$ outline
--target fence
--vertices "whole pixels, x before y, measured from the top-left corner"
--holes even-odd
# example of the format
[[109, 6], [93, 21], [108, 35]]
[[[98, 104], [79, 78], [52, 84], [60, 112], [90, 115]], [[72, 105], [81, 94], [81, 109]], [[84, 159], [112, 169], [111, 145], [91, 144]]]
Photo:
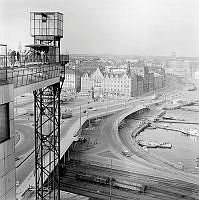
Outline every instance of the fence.
[[49, 57], [42, 60], [42, 58], [40, 57], [34, 57], [34, 60], [31, 54], [31, 56], [20, 56], [20, 58], [15, 58], [11, 56], [0, 55], [0, 84], [3, 85], [1, 84], [13, 83], [15, 88], [18, 87], [38, 82], [53, 78], [58, 77], [63, 73], [65, 72], [65, 66], [63, 66], [69, 62], [69, 55], [61, 55], [60, 58], [60, 62], [55, 62], [55, 56]]

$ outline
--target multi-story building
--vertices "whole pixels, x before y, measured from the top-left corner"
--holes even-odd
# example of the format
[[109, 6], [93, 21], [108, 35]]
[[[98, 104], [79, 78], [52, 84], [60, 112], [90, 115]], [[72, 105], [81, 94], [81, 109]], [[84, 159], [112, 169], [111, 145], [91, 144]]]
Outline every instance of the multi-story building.
[[170, 69], [170, 71], [171, 73], [180, 77], [189, 76], [190, 74], [190, 62], [186, 60], [180, 59], [174, 59], [170, 60], [168, 64]]
[[[160, 70], [160, 73], [156, 73], [156, 76], [154, 76], [154, 72], [149, 72], [149, 68], [147, 66], [143, 67], [141, 65], [141, 67], [137, 65], [137, 70], [131, 69], [131, 68], [130, 64], [128, 66], [125, 73], [104, 73], [98, 68], [90, 73], [84, 73], [82, 77], [81, 78], [81, 92], [86, 93], [92, 93], [90, 92], [94, 90], [95, 96], [102, 96], [105, 94], [110, 94], [120, 96], [130, 97], [134, 96], [138, 96], [151, 91], [164, 87], [164, 82], [165, 78], [163, 74], [162, 75]], [[137, 73], [135, 72], [138, 71]]]
[[191, 61], [190, 66], [190, 73], [191, 77], [195, 77], [195, 73], [198, 74], [199, 70], [199, 61], [195, 60], [197, 61]]
[[70, 69], [68, 70], [66, 70], [65, 73], [65, 80], [63, 85], [63, 89], [64, 89], [70, 92], [78, 92], [80, 91], [81, 83], [80, 73], [74, 70]]
[[149, 73], [149, 77], [148, 82], [149, 80], [148, 85], [149, 86], [148, 89], [149, 89], [148, 92], [150, 92], [154, 90], [154, 73], [149, 72], [151, 73]]
[[[15, 162], [15, 142], [14, 119], [14, 93], [13, 84], [9, 84], [6, 80], [7, 75], [6, 74], [6, 70], [1, 70], [0, 77], [0, 132], [0, 199], [9, 200], [16, 199], [16, 182], [15, 177], [16, 179]], [[6, 63], [5, 60], [4, 61], [0, 66], [1, 68], [5, 68], [4, 64]]]
[[93, 90], [96, 96], [97, 95], [112, 94], [114, 95], [130, 97], [131, 96], [135, 93], [132, 86], [134, 81], [132, 77], [125, 73], [117, 74], [109, 73], [111, 74], [106, 74], [102, 73], [100, 69], [98, 67], [97, 70], [89, 74], [90, 73], [85, 73], [81, 78], [81, 91], [84, 92], [90, 92]]
[[163, 76], [157, 73], [154, 73], [154, 90], [157, 90], [164, 87], [164, 80]]
[[143, 94], [144, 94], [144, 77], [142, 75], [138, 75], [137, 78], [137, 96], [139, 96]]

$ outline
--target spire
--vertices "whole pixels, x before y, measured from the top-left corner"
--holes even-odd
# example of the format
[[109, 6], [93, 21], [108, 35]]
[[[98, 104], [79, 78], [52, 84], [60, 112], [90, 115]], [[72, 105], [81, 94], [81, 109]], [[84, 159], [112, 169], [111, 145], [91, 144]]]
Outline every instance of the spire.
[[127, 68], [127, 72], [126, 70], [127, 75], [131, 75], [131, 65], [129, 61], [128, 60]]

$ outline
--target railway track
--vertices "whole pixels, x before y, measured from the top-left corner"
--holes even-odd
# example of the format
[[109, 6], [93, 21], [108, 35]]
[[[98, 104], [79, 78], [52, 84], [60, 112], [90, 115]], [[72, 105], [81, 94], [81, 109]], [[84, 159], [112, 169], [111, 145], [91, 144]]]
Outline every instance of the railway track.
[[[61, 187], [62, 189], [67, 188], [67, 189], [66, 190], [70, 192], [76, 192], [76, 190], [81, 191], [78, 194], [90, 196], [93, 196], [93, 194], [99, 195], [103, 196], [103, 200], [104, 199], [110, 198], [110, 189], [109, 185], [105, 186], [103, 186], [99, 184], [89, 184], [88, 182], [80, 181], [75, 181], [75, 174], [68, 173], [66, 177], [65, 175], [61, 180]], [[127, 191], [112, 188], [112, 192], [111, 195], [112, 199], [125, 199], [131, 200], [129, 199], [155, 200], [176, 200], [187, 199], [191, 200], [194, 198], [185, 198], [181, 195], [172, 194], [164, 191], [164, 192], [156, 190], [147, 190], [147, 192], [143, 194], [138, 194]], [[68, 188], [71, 188], [72, 189], [68, 189]]]
[[147, 185], [147, 191], [154, 193], [154, 192], [170, 194], [170, 196], [174, 196], [176, 198], [187, 199], [199, 199], [199, 198], [197, 198], [197, 194], [199, 194], [199, 187], [198, 185], [179, 180], [172, 180], [164, 178], [154, 177], [149, 175], [145, 175], [136, 173], [128, 172], [115, 169], [113, 169], [102, 167], [92, 165], [92, 166], [85, 163], [78, 163], [78, 165], [77, 166], [77, 162], [73, 162], [71, 165], [67, 165], [67, 169], [68, 173], [76, 174], [78, 172], [85, 172], [90, 173], [94, 175], [97, 175], [102, 174], [113, 178], [126, 179], [135, 181], [137, 183], [141, 183]]

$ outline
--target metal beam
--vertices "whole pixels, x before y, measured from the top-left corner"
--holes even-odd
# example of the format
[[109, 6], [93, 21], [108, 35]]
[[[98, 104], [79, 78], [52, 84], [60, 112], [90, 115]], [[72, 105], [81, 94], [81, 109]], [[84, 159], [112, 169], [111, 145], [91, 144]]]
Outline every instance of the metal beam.
[[36, 192], [36, 199], [42, 200], [53, 199], [60, 200], [60, 178], [59, 174], [60, 152], [60, 93], [61, 91], [60, 82], [54, 84], [38, 90], [33, 91], [34, 97], [34, 102], [35, 124], [35, 160]]

